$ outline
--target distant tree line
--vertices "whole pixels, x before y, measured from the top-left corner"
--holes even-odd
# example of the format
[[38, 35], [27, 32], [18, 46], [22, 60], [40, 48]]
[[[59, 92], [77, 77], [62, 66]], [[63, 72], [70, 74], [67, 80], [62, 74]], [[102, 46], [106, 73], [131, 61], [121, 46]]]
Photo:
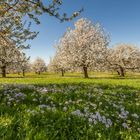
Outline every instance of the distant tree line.
[[[39, 57], [34, 60], [35, 61], [31, 63], [30, 61], [30, 57], [28, 57], [24, 54], [26, 53], [21, 53], [17, 51], [13, 50], [14, 51], [16, 52], [12, 53], [11, 54], [14, 54], [14, 56], [10, 55], [10, 52], [12, 50], [9, 50], [9, 51], [5, 53], [7, 54], [3, 60], [4, 60], [2, 65], [2, 63], [0, 63], [1, 68], [0, 71], [0, 72], [2, 75], [2, 77], [6, 77], [7, 74], [17, 74], [23, 76], [23, 77], [27, 75], [25, 74], [28, 73], [34, 72], [36, 74], [40, 75], [42, 73], [47, 71], [47, 66], [45, 62], [42, 58]], [[11, 47], [9, 48], [11, 49]]]

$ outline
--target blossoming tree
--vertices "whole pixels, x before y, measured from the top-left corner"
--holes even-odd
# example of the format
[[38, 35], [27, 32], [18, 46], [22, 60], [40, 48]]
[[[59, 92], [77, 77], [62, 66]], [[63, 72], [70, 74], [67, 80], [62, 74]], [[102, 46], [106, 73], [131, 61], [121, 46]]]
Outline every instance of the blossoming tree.
[[30, 57], [28, 57], [24, 54], [26, 53], [20, 52], [20, 54], [18, 55], [16, 63], [12, 63], [6, 67], [8, 68], [6, 69], [8, 73], [17, 73], [19, 76], [21, 72], [23, 77], [25, 76], [25, 72], [31, 72], [31, 65], [29, 61], [30, 59]]
[[19, 72], [22, 72], [23, 78], [25, 76], [25, 72], [30, 71], [31, 67], [30, 69], [30, 65], [29, 61], [30, 57], [28, 57], [24, 54], [26, 53], [21, 53], [18, 59], [19, 59], [18, 63], [16, 64], [18, 65], [16, 69], [18, 69]]
[[41, 58], [38, 57], [33, 63], [32, 65], [32, 69], [37, 73], [40, 75], [42, 71], [43, 72], [46, 71], [46, 65], [45, 61]]
[[[2, 74], [2, 77], [6, 77], [6, 70], [7, 66], [11, 65], [15, 63], [17, 63], [18, 59], [19, 54], [20, 56], [20, 51], [15, 47], [13, 43], [9, 42], [9, 41], [10, 40], [5, 41], [5, 40], [2, 39], [4, 38], [0, 38], [0, 66]], [[8, 41], [9, 43], [7, 44]]]
[[107, 61], [109, 65], [109, 67], [117, 71], [120, 76], [124, 77], [125, 75], [125, 71], [127, 70], [131, 70], [140, 69], [140, 49], [135, 46], [136, 45], [126, 44], [119, 44], [114, 47], [110, 49], [109, 50], [107, 58]]
[[[75, 24], [75, 28], [73, 30], [71, 29], [67, 30], [67, 31], [64, 35], [61, 40], [61, 44], [60, 46], [65, 53], [68, 59], [67, 64], [68, 65], [70, 64], [74, 66], [72, 67], [79, 67], [83, 69], [85, 79], [86, 78], [88, 78], [88, 68], [96, 66], [98, 64], [103, 63], [105, 59], [105, 55], [109, 41], [109, 37], [108, 36], [103, 29], [100, 24], [94, 24], [90, 21], [86, 19], [82, 18], [83, 19], [79, 19]], [[61, 59], [63, 56], [64, 55], [61, 55]]]
[[37, 23], [39, 24], [40, 23], [37, 17], [42, 14], [45, 13], [58, 19], [61, 21], [67, 21], [71, 20], [79, 15], [82, 11], [82, 9], [78, 11], [73, 13], [69, 18], [66, 13], [60, 14], [60, 7], [63, 3], [63, 1], [61, 0], [52, 0], [45, 2], [47, 1], [37, 0], [1, 0], [0, 3], [0, 17], [8, 16], [7, 15], [8, 13], [12, 13], [19, 14], [23, 16], [27, 15]]
[[68, 62], [67, 56], [65, 52], [65, 51], [62, 50], [60, 51], [61, 50], [57, 51], [55, 56], [54, 57], [51, 61], [48, 68], [49, 68], [49, 70], [56, 72], [61, 72], [62, 76], [64, 76], [64, 73], [70, 69], [70, 68], [67, 62]]

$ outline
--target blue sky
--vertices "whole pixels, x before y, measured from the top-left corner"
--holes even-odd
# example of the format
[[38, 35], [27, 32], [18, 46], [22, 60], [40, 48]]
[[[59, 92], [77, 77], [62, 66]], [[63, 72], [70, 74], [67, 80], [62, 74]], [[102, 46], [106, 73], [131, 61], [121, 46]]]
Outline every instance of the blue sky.
[[27, 55], [31, 56], [31, 61], [33, 61], [38, 56], [44, 59], [47, 63], [49, 62], [49, 58], [53, 56], [55, 53], [55, 49], [53, 48], [53, 44], [61, 37], [68, 27], [73, 27], [74, 22], [78, 19], [82, 17], [84, 17], [92, 21], [95, 23], [99, 22], [105, 29], [110, 35], [111, 39], [110, 46], [112, 46], [115, 44], [124, 42], [125, 43], [132, 43], [138, 45], [140, 45], [140, 0], [70, 0], [63, 0], [63, 5], [61, 11], [61, 12], [65, 11], [69, 14], [73, 12], [74, 11], [78, 10], [82, 7], [84, 7], [84, 12], [77, 18], [70, 22], [66, 22], [62, 23], [56, 19], [45, 14], [40, 17], [41, 24], [39, 25], [34, 25], [33, 23], [32, 29], [40, 32], [37, 38], [36, 38], [30, 43], [31, 45], [31, 49], [26, 51]]

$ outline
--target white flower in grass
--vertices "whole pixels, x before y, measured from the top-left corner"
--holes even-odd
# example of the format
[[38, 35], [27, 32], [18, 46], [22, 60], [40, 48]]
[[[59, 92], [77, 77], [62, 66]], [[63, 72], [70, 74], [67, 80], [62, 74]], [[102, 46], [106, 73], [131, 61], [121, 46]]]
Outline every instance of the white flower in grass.
[[66, 105], [70, 103], [68, 102], [67, 100], [65, 103]]
[[96, 117], [96, 115], [92, 114], [89, 116], [93, 119], [97, 118]]
[[15, 93], [15, 98], [24, 98], [26, 95], [22, 93], [17, 93], [16, 95]]
[[9, 102], [14, 101], [14, 98], [9, 98]]
[[96, 112], [96, 117], [101, 123], [102, 119], [102, 118], [99, 112]]
[[39, 109], [40, 107], [42, 109], [47, 107], [47, 105], [43, 104], [39, 105]]
[[129, 113], [129, 111], [124, 112], [128, 115]]
[[127, 123], [123, 123], [122, 125], [123, 127], [128, 129], [128, 127]]
[[111, 116], [107, 113], [105, 113], [106, 116]]
[[124, 108], [121, 108], [121, 112], [125, 111], [124, 110]]
[[63, 107], [63, 111], [66, 112], [67, 111], [67, 107]]
[[31, 97], [35, 96], [34, 92], [33, 94], [32, 92]]
[[89, 123], [92, 123], [93, 122], [92, 118], [90, 118], [88, 119]]
[[135, 113], [131, 115], [133, 116], [131, 117], [137, 118], [138, 120], [139, 116]]
[[47, 109], [49, 110], [53, 109], [49, 106], [47, 106]]
[[52, 111], [55, 111], [56, 109], [56, 107], [52, 107]]
[[8, 94], [8, 91], [4, 91], [3, 93], [4, 95]]
[[72, 103], [72, 100], [70, 98], [69, 103]]
[[106, 120], [105, 116], [102, 116], [102, 121], [101, 119], [102, 123], [106, 124]]
[[89, 113], [87, 111], [84, 116], [87, 117], [89, 116]]
[[40, 111], [42, 115], [43, 114], [46, 112], [43, 110]]
[[112, 124], [112, 123], [111, 119], [107, 119], [107, 123], [110, 127]]
[[35, 115], [39, 113], [35, 110], [32, 110], [31, 113], [33, 115]]
[[16, 100], [16, 103], [19, 103], [20, 101], [21, 100]]
[[7, 105], [11, 105], [11, 102], [7, 102]]
[[48, 99], [49, 100], [53, 99], [49, 96]]
[[106, 106], [104, 107], [107, 109], [110, 107]]
[[98, 89], [96, 88], [94, 88], [94, 92], [98, 92]]
[[92, 103], [89, 104], [93, 107], [94, 107], [95, 110], [97, 107], [97, 105]]
[[102, 105], [102, 102], [99, 102], [99, 105]]
[[111, 127], [107, 124], [105, 124], [106, 128], [107, 128]]
[[114, 103], [113, 102], [113, 107], [117, 108], [118, 106]]
[[33, 98], [33, 100], [34, 102], [39, 101], [35, 98]]
[[93, 119], [95, 125], [96, 123], [97, 125], [97, 123], [96, 119]]
[[129, 114], [129, 112], [124, 110], [124, 108], [121, 109], [121, 114], [119, 114], [119, 117], [123, 119], [126, 119], [128, 114]]
[[27, 110], [28, 114], [31, 110], [29, 109]]
[[96, 117], [100, 116], [100, 113], [98, 112], [96, 112]]
[[77, 110], [71, 113], [74, 115], [80, 116], [81, 115], [81, 111], [79, 110]]
[[43, 97], [41, 97], [40, 96], [39, 101], [42, 101], [43, 99]]
[[43, 93], [47, 93], [48, 91], [48, 89], [44, 88], [40, 91]]
[[88, 107], [84, 107], [84, 112], [87, 112], [89, 108]]
[[82, 102], [82, 99], [80, 99], [75, 102], [78, 103]]

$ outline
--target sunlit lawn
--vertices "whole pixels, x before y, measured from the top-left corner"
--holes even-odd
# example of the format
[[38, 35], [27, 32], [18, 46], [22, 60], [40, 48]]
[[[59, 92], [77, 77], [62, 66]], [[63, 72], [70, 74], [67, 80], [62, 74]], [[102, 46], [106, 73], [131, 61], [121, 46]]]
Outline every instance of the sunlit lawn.
[[121, 78], [116, 75], [116, 73], [90, 73], [90, 79], [84, 79], [82, 73], [68, 73], [63, 77], [59, 74], [54, 74], [44, 73], [40, 75], [37, 75], [33, 73], [28, 73], [24, 78], [20, 75], [12, 74], [7, 75], [7, 78], [0, 78], [1, 87], [0, 88], [0, 140], [63, 140], [140, 140], [140, 75], [138, 74], [129, 73], [125, 78]]
[[27, 73], [25, 77], [22, 77], [22, 73], [21, 75], [13, 74], [9, 74], [8, 73], [7, 78], [0, 78], [0, 83], [4, 83], [15, 84], [15, 83], [20, 84], [37, 84], [41, 85], [54, 84], [54, 83], [58, 84], [67, 83], [65, 84], [74, 83], [84, 83], [88, 84], [90, 83], [94, 84], [113, 85], [121, 85], [133, 87], [140, 88], [140, 74], [138, 73], [134, 73], [136, 74], [131, 73], [127, 74], [125, 78], [120, 78], [114, 71], [114, 74], [110, 73], [103, 73], [97, 72], [99, 73], [90, 73], [90, 78], [88, 79], [83, 78], [83, 77], [82, 73], [66, 73], [64, 77], [62, 77], [60, 73], [56, 74], [44, 73], [40, 75], [39, 75], [32, 73]]

